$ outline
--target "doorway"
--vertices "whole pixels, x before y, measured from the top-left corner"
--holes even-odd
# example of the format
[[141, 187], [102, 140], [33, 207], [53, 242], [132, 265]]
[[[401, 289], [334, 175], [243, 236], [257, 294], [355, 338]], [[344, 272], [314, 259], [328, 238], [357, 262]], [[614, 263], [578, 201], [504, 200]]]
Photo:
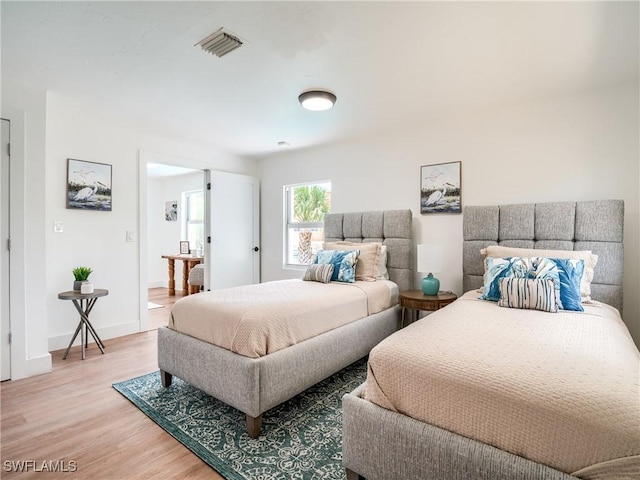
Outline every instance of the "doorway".
[[[203, 248], [205, 205], [204, 199], [205, 177], [203, 170], [170, 164], [150, 162], [146, 164], [147, 180], [147, 246], [146, 250], [147, 262], [147, 289], [148, 331], [167, 325], [172, 305], [183, 296], [184, 288], [182, 270], [183, 266], [181, 260], [173, 261], [175, 268], [173, 275], [175, 284], [170, 285], [168, 262], [163, 256], [180, 254], [184, 241], [189, 242], [189, 254], [195, 254], [198, 247], [201, 253]], [[172, 292], [168, 289], [173, 285]]]
[[[150, 223], [159, 219], [166, 227], [165, 210], [168, 201], [173, 207], [173, 201], [179, 198], [175, 194], [171, 198], [149, 195], [148, 163], [193, 170], [204, 176], [202, 186], [206, 189], [204, 216], [205, 243], [204, 248], [204, 286], [206, 290], [230, 287], [236, 285], [229, 273], [248, 260], [247, 267], [241, 268], [248, 273], [248, 280], [243, 280], [241, 284], [260, 283], [260, 227], [259, 180], [255, 177], [209, 170], [212, 166], [205, 162], [140, 150], [139, 155], [139, 264], [140, 332], [153, 328], [149, 322], [150, 315], [157, 315], [153, 310], [164, 310], [168, 322], [170, 308], [166, 307], [149, 310], [149, 287], [156, 284], [150, 284], [150, 265], [160, 260], [162, 264], [159, 283], [168, 278], [168, 260], [161, 258], [168, 253], [180, 253], [180, 239], [173, 238], [166, 245], [160, 234], [150, 232]], [[175, 262], [175, 278], [181, 276], [182, 260]], [[148, 219], [151, 208], [160, 210], [154, 220]], [[228, 260], [237, 253], [241, 258], [230, 264]], [[236, 228], [239, 223], [253, 225], [248, 228]], [[204, 184], [205, 172], [210, 179]], [[175, 206], [179, 216], [182, 208]], [[236, 197], [243, 191], [242, 199]], [[235, 249], [239, 245], [244, 246], [239, 250]], [[154, 252], [149, 250], [161, 246]], [[224, 239], [227, 243], [219, 243]]]

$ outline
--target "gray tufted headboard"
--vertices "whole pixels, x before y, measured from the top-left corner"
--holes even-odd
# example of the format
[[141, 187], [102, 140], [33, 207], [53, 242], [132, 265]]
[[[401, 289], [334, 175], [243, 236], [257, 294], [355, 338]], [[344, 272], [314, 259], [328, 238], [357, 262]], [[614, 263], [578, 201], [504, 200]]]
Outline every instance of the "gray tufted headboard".
[[463, 228], [463, 286], [465, 291], [481, 287], [484, 268], [480, 249], [490, 245], [544, 249], [575, 250], [590, 250], [599, 256], [591, 286], [593, 299], [612, 305], [622, 311], [623, 297], [622, 289], [623, 271], [623, 234], [624, 202], [619, 199], [598, 201], [567, 202], [490, 206], [468, 206], [464, 209]]
[[326, 214], [324, 222], [324, 234], [326, 242], [346, 240], [353, 242], [381, 242], [387, 246], [387, 266], [390, 279], [398, 285], [400, 291], [411, 290], [413, 281], [412, 247], [412, 212], [408, 210], [397, 210]]

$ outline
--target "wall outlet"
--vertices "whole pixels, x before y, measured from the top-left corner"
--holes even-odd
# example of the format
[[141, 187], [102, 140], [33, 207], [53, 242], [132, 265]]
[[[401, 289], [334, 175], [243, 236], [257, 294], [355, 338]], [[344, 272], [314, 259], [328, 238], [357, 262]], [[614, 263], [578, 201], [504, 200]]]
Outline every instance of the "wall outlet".
[[126, 231], [126, 241], [129, 242], [133, 242], [134, 240], [134, 232], [132, 231]]
[[63, 233], [63, 222], [61, 221], [54, 221], [53, 225], [53, 229], [54, 233]]

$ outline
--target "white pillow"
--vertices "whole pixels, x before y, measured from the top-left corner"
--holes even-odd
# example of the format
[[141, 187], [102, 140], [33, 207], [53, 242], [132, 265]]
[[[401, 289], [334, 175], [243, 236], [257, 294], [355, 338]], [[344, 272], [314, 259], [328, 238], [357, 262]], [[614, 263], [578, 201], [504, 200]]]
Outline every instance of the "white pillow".
[[387, 245], [381, 245], [380, 256], [379, 254], [378, 262], [376, 266], [376, 270], [375, 275], [376, 280], [389, 280], [389, 276], [387, 268]]
[[517, 257], [539, 257], [563, 259], [580, 259], [584, 260], [585, 266], [583, 275], [580, 284], [580, 293], [582, 302], [591, 302], [591, 290], [590, 286], [593, 279], [595, 266], [598, 260], [598, 256], [589, 251], [547, 250], [510, 247], [495, 245], [491, 245], [481, 250], [481, 254], [486, 257], [502, 258]]

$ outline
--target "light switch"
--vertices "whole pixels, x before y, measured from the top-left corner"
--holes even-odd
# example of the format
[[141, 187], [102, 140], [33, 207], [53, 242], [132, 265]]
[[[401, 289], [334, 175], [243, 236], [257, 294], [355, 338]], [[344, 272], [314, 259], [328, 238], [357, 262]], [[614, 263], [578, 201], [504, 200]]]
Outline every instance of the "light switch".
[[61, 221], [54, 221], [53, 228], [54, 233], [63, 233], [63, 222]]
[[126, 231], [126, 241], [129, 242], [133, 242], [134, 240], [134, 232], [132, 231]]

